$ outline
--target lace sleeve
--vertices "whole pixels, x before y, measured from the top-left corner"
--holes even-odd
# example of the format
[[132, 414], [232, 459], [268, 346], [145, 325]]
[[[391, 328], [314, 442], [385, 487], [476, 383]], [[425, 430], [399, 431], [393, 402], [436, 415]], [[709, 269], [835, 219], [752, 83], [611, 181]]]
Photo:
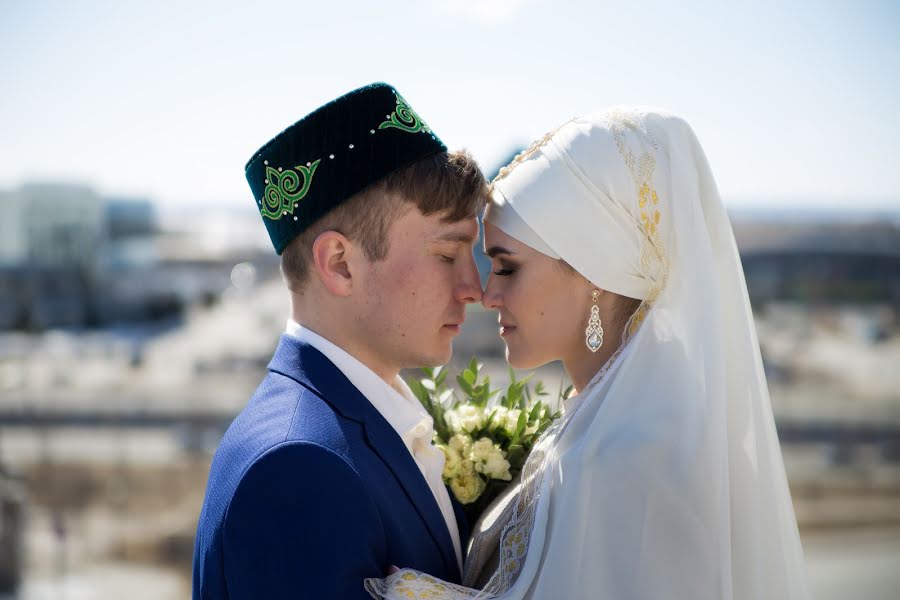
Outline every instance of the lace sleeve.
[[484, 599], [493, 597], [485, 592], [446, 582], [427, 574], [410, 569], [403, 569], [383, 579], [365, 579], [365, 588], [371, 596], [377, 600], [401, 600], [418, 599], [441, 600], [457, 600]]

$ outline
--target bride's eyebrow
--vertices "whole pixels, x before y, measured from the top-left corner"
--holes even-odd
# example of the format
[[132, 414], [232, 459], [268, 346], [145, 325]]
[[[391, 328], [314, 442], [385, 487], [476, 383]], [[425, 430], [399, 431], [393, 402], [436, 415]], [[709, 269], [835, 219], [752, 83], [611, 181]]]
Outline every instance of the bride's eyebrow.
[[493, 246], [485, 251], [484, 254], [491, 258], [493, 258], [501, 254], [512, 255], [515, 253], [503, 247], [499, 246]]

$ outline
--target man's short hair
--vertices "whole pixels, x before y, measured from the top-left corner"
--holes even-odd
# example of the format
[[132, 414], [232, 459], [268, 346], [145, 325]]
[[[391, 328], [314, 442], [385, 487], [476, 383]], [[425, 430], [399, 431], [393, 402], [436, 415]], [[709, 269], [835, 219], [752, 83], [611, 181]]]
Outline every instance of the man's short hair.
[[411, 204], [424, 215], [443, 214], [443, 221], [450, 223], [477, 216], [484, 207], [488, 194], [488, 184], [477, 163], [465, 150], [439, 153], [419, 160], [395, 171], [346, 200], [311, 225], [284, 248], [281, 259], [281, 270], [289, 289], [295, 292], [301, 291], [312, 269], [312, 246], [317, 237], [325, 231], [336, 231], [361, 246], [370, 262], [385, 259], [389, 248], [389, 232], [391, 226]]

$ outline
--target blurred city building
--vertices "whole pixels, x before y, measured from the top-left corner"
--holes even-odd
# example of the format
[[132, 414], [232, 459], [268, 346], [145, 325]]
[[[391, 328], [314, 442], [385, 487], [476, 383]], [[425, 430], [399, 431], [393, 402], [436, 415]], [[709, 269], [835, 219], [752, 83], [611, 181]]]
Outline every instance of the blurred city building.
[[25, 521], [25, 483], [5, 471], [0, 462], [0, 594], [12, 592], [19, 586], [23, 568]]
[[156, 208], [150, 200], [138, 198], [104, 198], [86, 185], [27, 183], [14, 190], [0, 192], [0, 326], [0, 330], [40, 331], [61, 327], [96, 327], [113, 323], [149, 321], [179, 317], [187, 306], [196, 302], [212, 303], [228, 288], [231, 268], [247, 250], [224, 230], [218, 244], [208, 244], [210, 232], [164, 231], [160, 226]]
[[854, 304], [884, 304], [896, 311], [900, 308], [900, 228], [888, 218], [859, 222], [852, 218], [840, 223], [811, 216], [800, 223], [790, 219], [779, 219], [777, 214], [753, 217], [739, 214], [733, 217], [736, 240], [740, 251], [753, 306], [760, 308], [771, 301], [788, 301], [817, 306], [845, 303]]

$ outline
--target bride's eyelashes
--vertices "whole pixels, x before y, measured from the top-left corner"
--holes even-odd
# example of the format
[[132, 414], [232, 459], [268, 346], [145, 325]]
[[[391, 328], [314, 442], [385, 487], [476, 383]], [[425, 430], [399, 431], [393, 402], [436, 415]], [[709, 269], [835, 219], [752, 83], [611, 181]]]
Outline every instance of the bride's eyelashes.
[[496, 270], [493, 270], [493, 274], [500, 276], [509, 276], [515, 273], [516, 270], [513, 264], [501, 260], [497, 266]]
[[441, 255], [439, 255], [439, 260], [444, 263], [451, 264], [455, 263], [455, 257], [451, 256]]

